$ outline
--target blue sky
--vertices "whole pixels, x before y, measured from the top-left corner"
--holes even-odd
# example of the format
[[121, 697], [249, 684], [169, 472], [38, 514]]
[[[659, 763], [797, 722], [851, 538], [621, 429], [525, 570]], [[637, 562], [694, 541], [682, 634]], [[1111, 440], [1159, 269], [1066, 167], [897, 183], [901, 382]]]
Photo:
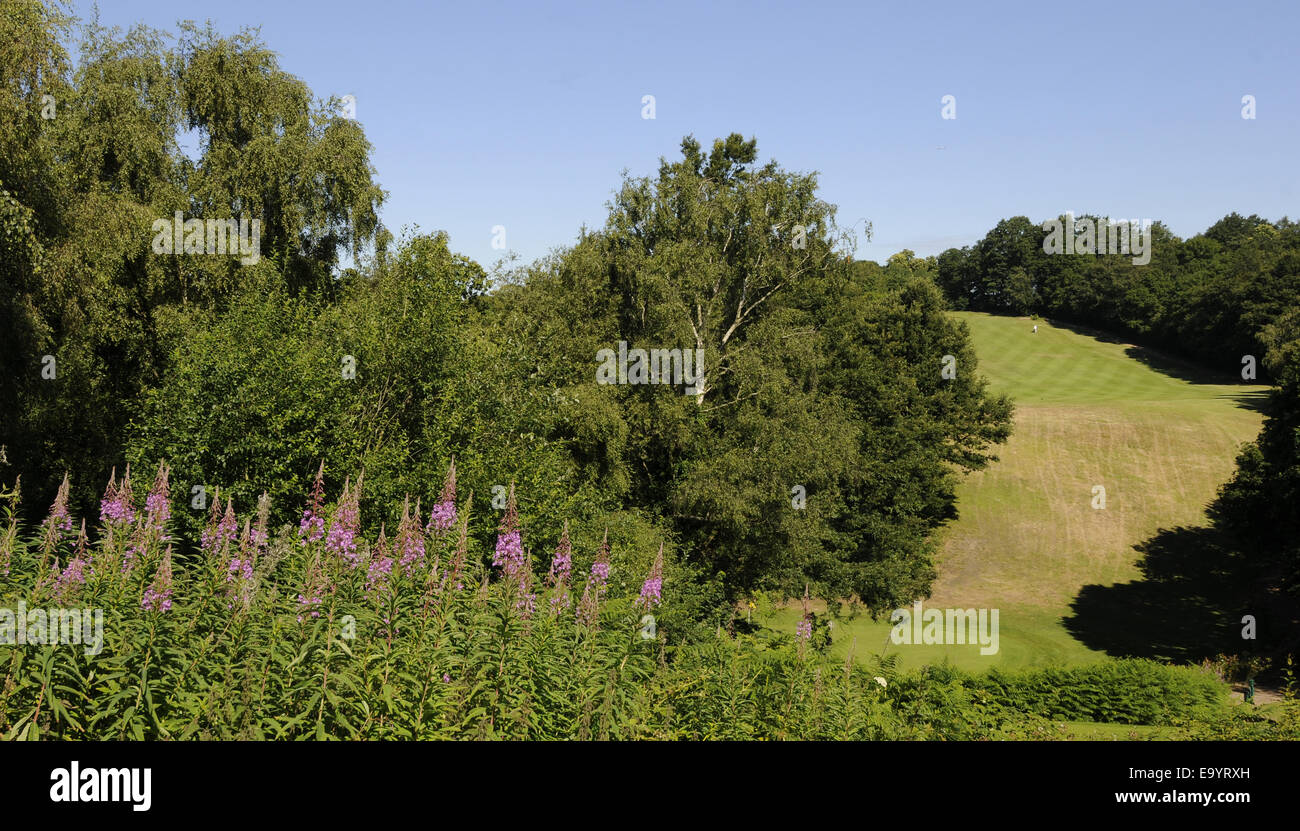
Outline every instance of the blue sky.
[[[1300, 135], [1300, 50], [1295, 45], [1300, 3], [1077, 3], [855, 2], [841, 4], [682, 2], [445, 3], [114, 0], [99, 8], [102, 23], [174, 29], [178, 19], [211, 20], [225, 33], [256, 25], [285, 70], [303, 79], [318, 96], [353, 94], [381, 185], [390, 194], [381, 214], [388, 228], [446, 229], [453, 247], [489, 267], [504, 253], [491, 247], [493, 225], [505, 225], [507, 247], [526, 262], [573, 241], [582, 225], [600, 227], [621, 173], [654, 174], [661, 156], [676, 157], [682, 136], [693, 133], [704, 145], [733, 131], [757, 138], [761, 156], [792, 170], [820, 172], [821, 197], [839, 206], [840, 226], [873, 224], [871, 243], [858, 233], [857, 257], [882, 261], [904, 247], [924, 256], [976, 241], [1001, 218], [1022, 214], [1038, 220], [1067, 212], [1162, 220], [1180, 237], [1195, 234], [1228, 212], [1297, 217]], [[1257, 118], [1242, 119], [1242, 95], [1255, 95]], [[655, 95], [656, 119], [642, 119], [642, 95]], [[956, 96], [956, 119], [940, 118], [944, 95]], [[71, 7], [85, 19], [92, 3], [74, 0]]]

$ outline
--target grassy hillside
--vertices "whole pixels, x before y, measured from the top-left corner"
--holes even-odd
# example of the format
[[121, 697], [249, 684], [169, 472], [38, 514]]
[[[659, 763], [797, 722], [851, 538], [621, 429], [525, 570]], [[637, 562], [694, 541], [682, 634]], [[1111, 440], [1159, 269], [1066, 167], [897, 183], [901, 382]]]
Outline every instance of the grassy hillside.
[[[1267, 388], [1215, 377], [1104, 335], [1039, 321], [1037, 334], [1030, 319], [957, 312], [970, 328], [983, 373], [995, 391], [1010, 394], [1017, 404], [1014, 435], [999, 453], [1000, 461], [966, 479], [958, 491], [959, 518], [945, 531], [939, 578], [926, 608], [999, 608], [1000, 651], [985, 658], [973, 646], [888, 646], [906, 668], [948, 659], [965, 669], [1083, 663], [1101, 659], [1105, 653], [1088, 648], [1068, 631], [1064, 621], [1084, 586], [1103, 587], [1139, 579], [1137, 548], [1162, 529], [1205, 524], [1204, 508], [1232, 471], [1237, 447], [1257, 434], [1262, 418], [1254, 408]], [[842, 650], [857, 636], [860, 650], [880, 651], [888, 643], [889, 623], [858, 620], [837, 625], [834, 648]], [[773, 616], [772, 625], [792, 632], [799, 611], [787, 607]], [[1117, 628], [1144, 626], [1143, 610], [1134, 608], [1132, 618], [1107, 622]], [[1093, 508], [1095, 485], [1105, 488], [1105, 509]]]

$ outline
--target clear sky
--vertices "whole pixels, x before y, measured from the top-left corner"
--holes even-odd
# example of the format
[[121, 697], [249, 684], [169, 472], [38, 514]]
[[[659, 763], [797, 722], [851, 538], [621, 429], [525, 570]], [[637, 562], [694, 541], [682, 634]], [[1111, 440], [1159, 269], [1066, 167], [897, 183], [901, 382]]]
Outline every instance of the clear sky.
[[[733, 131], [757, 138], [760, 155], [794, 171], [819, 171], [822, 197], [839, 206], [840, 225], [875, 226], [870, 244], [860, 233], [857, 257], [882, 261], [904, 247], [924, 256], [976, 241], [1001, 218], [1022, 214], [1038, 220], [1068, 212], [1163, 220], [1180, 237], [1194, 235], [1230, 211], [1276, 219], [1297, 214], [1300, 137], [1300, 2], [1189, 2], [877, 3], [585, 2], [453, 3], [314, 0], [108, 0], [99, 8], [102, 23], [173, 29], [178, 19], [211, 20], [225, 33], [256, 25], [285, 70], [303, 79], [318, 96], [354, 94], [380, 184], [390, 194], [381, 215], [388, 228], [446, 229], [453, 247], [490, 267], [504, 252], [492, 250], [492, 227], [505, 225], [507, 247], [527, 262], [575, 239], [581, 226], [600, 227], [621, 172], [654, 174], [661, 156], [676, 157], [682, 136], [693, 133], [704, 145]], [[1257, 118], [1242, 119], [1242, 96], [1255, 95]], [[941, 118], [943, 96], [956, 96], [956, 119]], [[642, 96], [655, 95], [655, 120], [642, 119]], [[90, 0], [73, 0], [73, 9], [84, 19], [93, 11]]]

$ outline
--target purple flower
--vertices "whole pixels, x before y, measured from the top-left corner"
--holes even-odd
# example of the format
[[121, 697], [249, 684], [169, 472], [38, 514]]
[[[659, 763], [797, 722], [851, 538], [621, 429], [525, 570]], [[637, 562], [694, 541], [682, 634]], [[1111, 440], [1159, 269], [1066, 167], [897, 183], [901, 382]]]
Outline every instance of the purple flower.
[[456, 519], [456, 510], [454, 502], [437, 502], [431, 508], [429, 520], [426, 528], [430, 529], [437, 533], [444, 532], [454, 526]]
[[662, 588], [663, 553], [663, 544], [662, 541], [650, 574], [645, 581], [641, 590], [640, 595], [634, 605], [648, 609], [662, 602], [661, 592]]
[[51, 507], [50, 513], [44, 524], [48, 533], [52, 533], [56, 541], [62, 533], [72, 532], [74, 525], [73, 520], [68, 511], [67, 507], [70, 485], [68, 476], [66, 473], [57, 491], [55, 499]]
[[453, 457], [447, 473], [439, 500], [432, 508], [426, 530], [435, 534], [442, 534], [454, 526], [457, 516], [455, 504], [456, 484], [455, 461]]
[[219, 494], [214, 500], [213, 506], [208, 525], [201, 536], [201, 549], [204, 554], [219, 557], [223, 556], [229, 545], [235, 541], [238, 535], [237, 522], [233, 509], [233, 500], [229, 498], [225, 504], [225, 511], [222, 515]]
[[522, 544], [513, 484], [512, 482], [508, 494], [506, 510], [501, 522], [493, 558], [493, 567], [502, 567], [507, 577], [519, 579], [525, 567], [525, 557]]
[[239, 548], [235, 557], [231, 559], [227, 566], [226, 581], [229, 585], [226, 592], [227, 608], [234, 608], [237, 603], [246, 611], [251, 605], [255, 590], [254, 575], [255, 563], [258, 551], [255, 534], [246, 519]]
[[346, 562], [351, 569], [359, 566], [360, 560], [356, 545], [356, 537], [359, 527], [359, 503], [362, 480], [360, 476], [354, 489], [346, 481], [344, 492], [336, 509], [325, 542], [326, 550], [338, 556]]
[[389, 581], [394, 565], [394, 560], [390, 555], [388, 543], [382, 525], [381, 531], [368, 567], [365, 591], [367, 595], [376, 596], [386, 593], [389, 587]]
[[303, 614], [307, 609], [311, 609], [310, 614], [311, 618], [319, 618], [320, 613], [317, 608], [323, 601], [321, 597], [315, 596], [308, 598], [301, 594], [298, 594], [298, 601], [300, 609], [300, 613], [297, 618], [298, 622], [302, 622], [303, 618]]
[[56, 595], [62, 599], [73, 593], [76, 588], [85, 584], [87, 576], [86, 571], [90, 564], [82, 555], [78, 553], [67, 565], [57, 579], [54, 590]]
[[146, 499], [146, 514], [145, 527], [151, 531], [161, 531], [170, 518], [169, 489], [169, 470], [164, 463], [160, 463], [153, 485]]
[[312, 488], [310, 501], [301, 518], [299, 532], [300, 541], [304, 544], [317, 541], [323, 538], [325, 534], [325, 521], [322, 515], [324, 497], [323, 474], [323, 460], [319, 468]]
[[109, 484], [101, 501], [100, 513], [101, 523], [127, 524], [133, 521], [135, 515], [131, 503], [132, 496], [129, 479], [129, 464], [125, 474], [120, 484], [115, 481], [115, 467], [111, 473]]
[[519, 561], [523, 558], [523, 550], [521, 540], [521, 533], [519, 529], [499, 534], [493, 557], [493, 566], [504, 567], [507, 574], [510, 574], [517, 570]]
[[526, 589], [521, 591], [515, 605], [516, 610], [520, 612], [522, 617], [526, 619], [535, 613], [536, 607], [537, 594]]
[[807, 640], [811, 637], [812, 629], [812, 623], [811, 619], [805, 617], [798, 622], [796, 629], [796, 634], [799, 639], [803, 640]]
[[426, 553], [424, 535], [419, 524], [419, 517], [420, 511], [418, 501], [414, 514], [409, 513], [409, 495], [403, 507], [403, 515], [399, 524], [398, 535], [398, 546], [402, 552], [400, 563], [402, 571], [407, 571], [417, 564], [423, 565]]
[[599, 618], [599, 605], [601, 597], [605, 591], [610, 570], [609, 564], [610, 548], [608, 542], [608, 533], [607, 529], [596, 559], [593, 564], [585, 586], [584, 593], [579, 605], [578, 617], [580, 622], [589, 626], [595, 625]]
[[572, 568], [572, 551], [567, 521], [565, 520], [562, 536], [553, 558], [548, 578], [553, 592], [550, 602], [552, 614], [558, 614], [561, 609], [567, 609], [570, 603], [569, 588], [569, 580]]
[[309, 613], [312, 618], [320, 617], [319, 607], [323, 604], [323, 596], [330, 589], [320, 562], [319, 553], [312, 560], [308, 570], [303, 592], [298, 595], [299, 612], [298, 619], [300, 623], [303, 619], [303, 613]]
[[162, 563], [157, 570], [154, 581], [144, 592], [141, 603], [143, 609], [147, 611], [166, 612], [172, 608], [172, 551], [169, 545]]
[[811, 638], [813, 616], [810, 609], [809, 587], [806, 583], [802, 604], [803, 615], [796, 628], [796, 636], [800, 645], [800, 654], [802, 657], [803, 643]]

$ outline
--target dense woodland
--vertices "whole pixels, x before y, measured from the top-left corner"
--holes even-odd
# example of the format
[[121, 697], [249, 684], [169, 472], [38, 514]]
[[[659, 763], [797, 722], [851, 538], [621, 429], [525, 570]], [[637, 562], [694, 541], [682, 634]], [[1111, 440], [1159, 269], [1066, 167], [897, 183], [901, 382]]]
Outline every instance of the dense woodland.
[[[142, 29], [123, 34], [89, 28], [77, 71], [68, 76], [56, 19], [19, 4], [5, 25], [40, 32], [21, 52], [7, 46], [0, 171], [7, 207], [3, 371], [6, 379], [0, 441], [7, 449], [6, 481], [21, 475], [29, 519], [39, 516], [68, 472], [74, 509], [83, 514], [97, 501], [113, 469], [170, 467], [173, 494], [220, 490], [244, 514], [266, 490], [274, 524], [296, 521], [307, 485], [323, 460], [328, 494], [365, 470], [365, 526], [397, 522], [388, 512], [407, 495], [429, 502], [454, 456], [462, 486], [487, 507], [497, 486], [517, 485], [523, 522], [537, 542], [554, 545], [567, 518], [584, 539], [611, 525], [640, 529], [641, 546], [666, 536], [703, 581], [716, 581], [727, 596], [758, 588], [851, 597], [882, 610], [924, 593], [933, 578], [931, 531], [951, 515], [956, 476], [985, 465], [1009, 429], [1010, 404], [986, 394], [964, 330], [945, 316], [942, 295], [903, 258], [886, 268], [855, 262], [835, 244], [834, 208], [816, 197], [816, 178], [759, 161], [756, 143], [734, 135], [705, 147], [689, 136], [655, 176], [622, 182], [606, 224], [543, 262], [493, 279], [438, 234], [394, 238], [376, 220], [384, 196], [374, 182], [362, 129], [317, 100], [251, 37], [187, 28], [175, 41]], [[263, 216], [262, 260], [151, 253], [151, 222], [177, 211], [187, 216]], [[619, 343], [703, 350], [706, 373], [699, 396], [669, 385], [598, 385], [596, 354]], [[192, 162], [176, 145], [178, 130], [198, 131], [203, 152]], [[192, 544], [205, 513], [192, 508], [175, 519]], [[43, 121], [39, 91], [54, 90], [58, 117]], [[945, 355], [956, 359], [956, 378], [941, 377]], [[491, 510], [471, 532], [491, 535]], [[338, 269], [345, 251], [358, 255], [356, 268]], [[54, 379], [42, 375], [47, 354], [58, 362]], [[339, 369], [351, 357], [355, 378]]]

